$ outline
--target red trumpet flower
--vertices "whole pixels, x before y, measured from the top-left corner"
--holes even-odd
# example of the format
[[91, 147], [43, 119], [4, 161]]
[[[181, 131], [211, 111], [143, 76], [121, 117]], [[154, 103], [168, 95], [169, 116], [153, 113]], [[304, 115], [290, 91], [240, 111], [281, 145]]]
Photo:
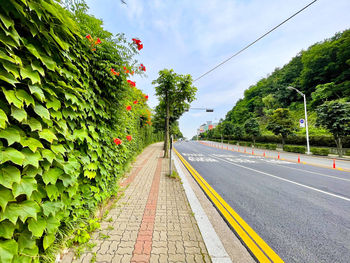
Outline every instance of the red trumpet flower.
[[144, 97], [147, 101], [149, 97], [150, 96], [146, 95]]
[[116, 138], [115, 140], [114, 138], [114, 143], [117, 145], [119, 145], [123, 142], [118, 138]]
[[98, 37], [95, 43], [96, 45], [101, 43], [101, 41]]
[[136, 83], [130, 80], [127, 80], [127, 81], [130, 85], [131, 86], [135, 87], [136, 85]]
[[139, 102], [136, 100], [132, 102], [134, 103], [132, 104], [137, 104]]
[[130, 111], [132, 108], [129, 104], [126, 108], [127, 111]]
[[89, 34], [85, 37], [90, 40], [91, 39], [91, 35]]
[[126, 136], [126, 139], [129, 141], [133, 140], [132, 139], [132, 137], [133, 136], [130, 135]]

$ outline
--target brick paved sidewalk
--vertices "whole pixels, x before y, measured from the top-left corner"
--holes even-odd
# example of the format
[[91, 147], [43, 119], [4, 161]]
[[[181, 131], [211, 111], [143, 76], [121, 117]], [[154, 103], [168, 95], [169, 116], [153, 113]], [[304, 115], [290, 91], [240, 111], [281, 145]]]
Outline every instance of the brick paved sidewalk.
[[190, 208], [180, 180], [168, 177], [168, 159], [162, 159], [162, 144], [158, 143], [147, 147], [137, 159], [129, 175], [121, 184], [125, 189], [123, 197], [117, 202], [117, 206], [111, 209], [108, 216], [101, 224], [100, 230], [94, 233], [90, 242], [96, 244], [91, 250], [82, 254], [79, 259], [74, 259], [74, 253], [70, 252], [63, 257], [62, 262], [160, 262], [211, 262], [208, 253], [192, 212]]

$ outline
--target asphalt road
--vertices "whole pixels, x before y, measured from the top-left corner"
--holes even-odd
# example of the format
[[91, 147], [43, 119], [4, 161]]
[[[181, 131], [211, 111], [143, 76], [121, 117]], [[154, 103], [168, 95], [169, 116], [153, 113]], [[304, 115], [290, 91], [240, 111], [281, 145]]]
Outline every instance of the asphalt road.
[[247, 154], [218, 149], [206, 146], [199, 143], [190, 141], [175, 143], [175, 148], [223, 198], [261, 237], [285, 262], [350, 262], [350, 173], [341, 171], [295, 163], [254, 156]]

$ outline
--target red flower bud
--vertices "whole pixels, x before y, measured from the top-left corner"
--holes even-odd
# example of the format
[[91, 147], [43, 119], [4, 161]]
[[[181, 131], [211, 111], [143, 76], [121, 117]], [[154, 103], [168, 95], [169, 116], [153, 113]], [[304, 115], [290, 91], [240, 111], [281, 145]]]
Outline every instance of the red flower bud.
[[126, 136], [126, 139], [129, 141], [133, 140], [132, 139], [132, 137], [133, 136], [130, 135]]
[[143, 48], [143, 44], [138, 44], [138, 50], [141, 50]]
[[89, 34], [85, 37], [90, 40], [91, 39], [91, 35]]
[[144, 96], [147, 101], [149, 97], [148, 95], [147, 95]]
[[116, 138], [115, 140], [114, 138], [114, 143], [117, 145], [119, 145], [123, 142], [118, 138]]
[[132, 104], [137, 104], [139, 102], [136, 100], [132, 102], [134, 103]]

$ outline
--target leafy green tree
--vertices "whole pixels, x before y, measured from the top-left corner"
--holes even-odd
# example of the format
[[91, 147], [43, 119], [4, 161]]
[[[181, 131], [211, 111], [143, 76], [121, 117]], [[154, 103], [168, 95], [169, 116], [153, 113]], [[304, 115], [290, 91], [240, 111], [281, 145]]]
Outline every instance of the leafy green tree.
[[350, 135], [350, 103], [340, 100], [326, 102], [316, 109], [318, 117], [317, 120], [317, 124], [325, 127], [331, 132], [334, 137], [337, 147], [338, 153], [341, 158], [342, 154], [342, 142], [345, 137]]
[[244, 131], [241, 125], [235, 124], [233, 127], [233, 136], [238, 139], [241, 139], [243, 136]]
[[171, 116], [175, 122], [185, 111], [189, 109], [191, 102], [195, 99], [195, 95], [197, 88], [192, 85], [192, 77], [189, 75], [181, 75], [177, 74], [172, 70], [166, 69], [159, 71], [159, 77], [151, 83], [158, 86], [155, 86], [156, 94], [159, 98], [160, 103], [160, 107], [158, 109], [159, 113], [163, 116], [165, 115], [164, 131], [165, 135], [164, 146], [164, 157], [167, 158], [169, 154], [169, 150], [170, 124], [171, 126], [170, 120]]
[[232, 122], [225, 121], [220, 125], [222, 125], [223, 135], [228, 136], [232, 135], [234, 130], [234, 126]]
[[294, 129], [294, 122], [291, 116], [289, 109], [281, 108], [277, 108], [273, 113], [271, 117], [269, 118], [267, 127], [266, 128], [271, 131], [276, 135], [281, 135], [282, 137], [282, 144], [284, 147], [286, 137], [292, 133]]
[[251, 136], [254, 145], [255, 147], [255, 143], [256, 137], [260, 135], [261, 134], [260, 129], [259, 123], [258, 122], [256, 118], [250, 118], [252, 119], [248, 119], [244, 124], [244, 130], [247, 135]]

